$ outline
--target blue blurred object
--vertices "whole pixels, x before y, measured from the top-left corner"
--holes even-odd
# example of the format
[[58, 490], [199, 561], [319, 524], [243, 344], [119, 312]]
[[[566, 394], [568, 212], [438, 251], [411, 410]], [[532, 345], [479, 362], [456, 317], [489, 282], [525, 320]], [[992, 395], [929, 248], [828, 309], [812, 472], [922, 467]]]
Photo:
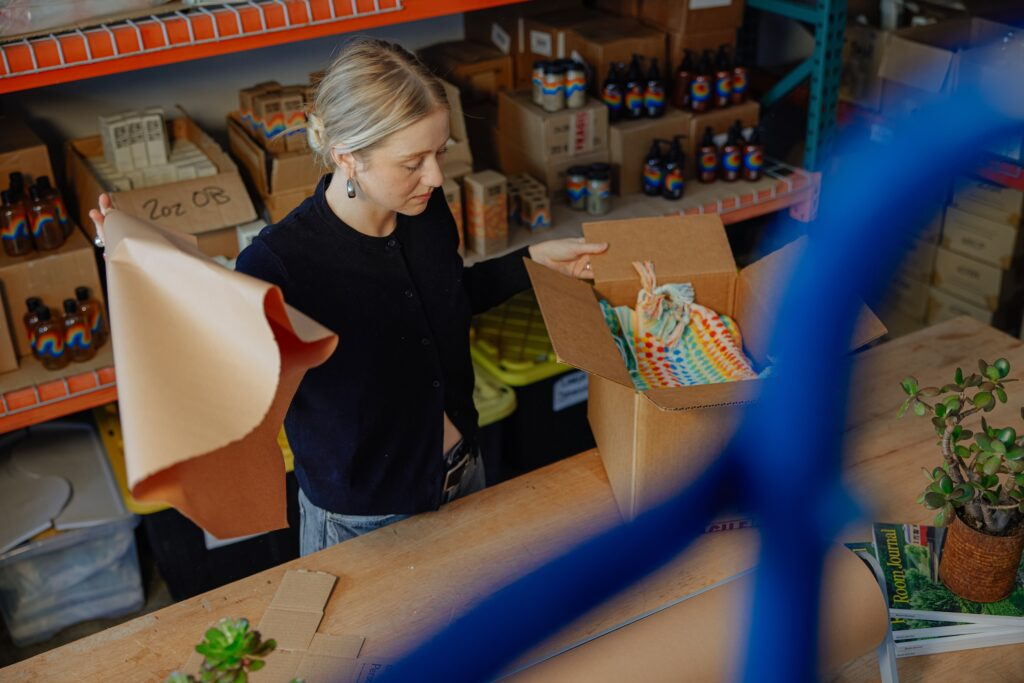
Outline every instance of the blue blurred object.
[[521, 654], [611, 596], [663, 566], [687, 548], [714, 515], [728, 506], [760, 520], [762, 539], [742, 680], [790, 683], [816, 680], [819, 596], [824, 555], [841, 528], [859, 515], [859, 508], [839, 480], [851, 365], [848, 348], [862, 301], [876, 305], [917, 230], [925, 224], [929, 191], [957, 170], [972, 167], [986, 141], [1024, 126], [1024, 92], [979, 93], [962, 86], [954, 99], [923, 109], [899, 126], [891, 144], [849, 151], [842, 171], [826, 177], [816, 226], [791, 277], [777, 315], [772, 347], [777, 369], [758, 401], [747, 408], [737, 435], [700, 477], [669, 500], [632, 521], [591, 538], [551, 562], [502, 588], [418, 647], [388, 671], [381, 680], [488, 681]]

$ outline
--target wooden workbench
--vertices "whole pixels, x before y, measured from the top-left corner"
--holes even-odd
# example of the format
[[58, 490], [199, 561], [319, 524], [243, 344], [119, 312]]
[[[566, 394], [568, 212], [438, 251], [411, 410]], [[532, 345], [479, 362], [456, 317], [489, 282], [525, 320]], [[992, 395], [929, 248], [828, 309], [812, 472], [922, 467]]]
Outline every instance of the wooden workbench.
[[[258, 623], [287, 567], [327, 571], [339, 577], [319, 630], [324, 633], [365, 635], [364, 656], [395, 655], [504, 581], [541, 562], [569, 544], [620, 519], [597, 452], [590, 451], [460, 500], [437, 512], [419, 516], [231, 584], [0, 670], [1, 681], [158, 681], [183, 664], [207, 627], [223, 617], [245, 616]], [[977, 357], [1010, 359], [1013, 377], [1024, 377], [1024, 344], [965, 317], [881, 345], [859, 356], [848, 435], [847, 470], [849, 483], [869, 505], [876, 520], [928, 523], [930, 513], [914, 502], [922, 485], [918, 468], [937, 462], [933, 434], [926, 420], [894, 420], [902, 395], [899, 378], [914, 373], [923, 384], [945, 384], [956, 366], [975, 367]], [[581, 619], [526, 658], [580, 640], [748, 567], [756, 557], [757, 531], [743, 530], [706, 535], [674, 563]], [[966, 680], [1014, 681], [1024, 673], [1024, 645], [899, 660], [902, 683]], [[867, 655], [844, 666], [831, 680], [844, 683], [879, 680], [875, 656]], [[1010, 421], [1024, 399], [1018, 391], [991, 419]]]

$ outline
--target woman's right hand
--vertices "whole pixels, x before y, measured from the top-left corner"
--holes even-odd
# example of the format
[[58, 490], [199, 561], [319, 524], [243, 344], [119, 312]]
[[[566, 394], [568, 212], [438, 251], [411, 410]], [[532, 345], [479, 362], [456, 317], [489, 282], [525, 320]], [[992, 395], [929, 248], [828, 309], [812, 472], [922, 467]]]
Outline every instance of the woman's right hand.
[[103, 243], [105, 243], [104, 227], [105, 217], [113, 208], [112, 202], [107, 192], [100, 195], [98, 202], [98, 208], [89, 210], [89, 218], [93, 221], [98, 238]]

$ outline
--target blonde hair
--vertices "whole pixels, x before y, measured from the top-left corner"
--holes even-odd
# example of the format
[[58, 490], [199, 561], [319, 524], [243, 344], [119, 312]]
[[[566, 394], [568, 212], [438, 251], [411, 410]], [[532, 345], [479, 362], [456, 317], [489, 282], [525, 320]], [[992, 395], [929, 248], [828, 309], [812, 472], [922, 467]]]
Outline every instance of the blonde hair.
[[335, 166], [330, 152], [335, 147], [344, 152], [367, 152], [393, 133], [421, 119], [439, 108], [448, 109], [448, 102], [443, 85], [415, 56], [397, 44], [371, 38], [356, 38], [346, 44], [318, 84], [312, 111], [308, 113], [307, 136], [310, 146], [327, 168]]

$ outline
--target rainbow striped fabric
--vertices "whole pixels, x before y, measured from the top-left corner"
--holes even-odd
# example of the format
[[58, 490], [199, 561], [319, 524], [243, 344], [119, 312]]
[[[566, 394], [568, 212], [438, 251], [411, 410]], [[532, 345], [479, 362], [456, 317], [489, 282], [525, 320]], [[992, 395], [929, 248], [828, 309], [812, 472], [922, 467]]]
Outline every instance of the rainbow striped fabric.
[[636, 388], [641, 391], [651, 388], [670, 388], [758, 378], [757, 374], [742, 350], [742, 338], [736, 323], [731, 319], [694, 302], [694, 290], [690, 282], [657, 286], [652, 262], [634, 262], [633, 267], [640, 273], [642, 287], [638, 294], [636, 310], [626, 306], [613, 307], [604, 300], [599, 301], [606, 320]]

